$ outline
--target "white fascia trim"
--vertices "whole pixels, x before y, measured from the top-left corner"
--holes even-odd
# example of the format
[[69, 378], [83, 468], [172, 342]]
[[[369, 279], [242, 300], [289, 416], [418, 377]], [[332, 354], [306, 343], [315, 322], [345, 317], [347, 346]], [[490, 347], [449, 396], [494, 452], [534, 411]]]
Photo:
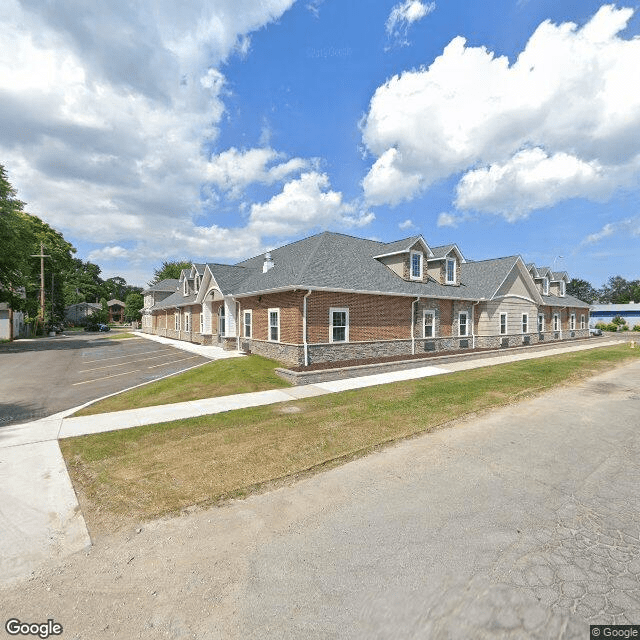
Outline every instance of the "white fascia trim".
[[[374, 295], [415, 298], [418, 294], [414, 293], [375, 291], [345, 289], [329, 287], [312, 287], [301, 285], [296, 286], [292, 285], [290, 286], [239, 294], [234, 295], [235, 298], [240, 298], [279, 293], [290, 291], [317, 291], [341, 293], [350, 293], [362, 295]], [[476, 302], [484, 302], [490, 300], [486, 298], [469, 297], [471, 298], [441, 296], [421, 293], [419, 297], [427, 299], [450, 300]]]
[[507, 294], [502, 296], [498, 296], [494, 298], [491, 299], [494, 300], [503, 300], [509, 298], [514, 298], [524, 300], [531, 303], [536, 304], [538, 304], [535, 300], [522, 296], [515, 294]]
[[[537, 287], [535, 287], [535, 283], [531, 277], [531, 275], [527, 269], [525, 264], [521, 256], [517, 256], [515, 261], [512, 267], [508, 272], [503, 280], [497, 288], [493, 295], [491, 296], [491, 300], [504, 298], [509, 297], [508, 295], [502, 296], [496, 296], [497, 293], [506, 281], [512, 272], [514, 267], [519, 266], [527, 275], [533, 284], [537, 299], [532, 299], [530, 300], [536, 304], [545, 304], [541, 296], [537, 291]], [[512, 297], [519, 297], [526, 299], [521, 296], [514, 296]]]
[[450, 255], [452, 251], [455, 251], [461, 263], [465, 263], [467, 262], [463, 255], [459, 249], [456, 244], [453, 244], [450, 249], [446, 254], [441, 257], [435, 258], [437, 257], [429, 258], [428, 261], [438, 261], [446, 259]]
[[433, 253], [422, 236], [420, 235], [417, 240], [406, 248], [396, 251], [377, 255], [373, 256], [374, 259], [378, 259], [406, 253], [411, 250], [411, 246], [415, 246], [416, 242], [421, 242], [428, 256], [433, 256]]

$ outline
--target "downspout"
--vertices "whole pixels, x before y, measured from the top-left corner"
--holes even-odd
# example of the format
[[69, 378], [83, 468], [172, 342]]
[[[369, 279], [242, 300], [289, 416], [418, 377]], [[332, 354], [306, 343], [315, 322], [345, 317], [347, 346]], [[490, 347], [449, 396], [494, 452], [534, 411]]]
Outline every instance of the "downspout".
[[475, 308], [480, 302], [480, 300], [479, 300], [472, 304], [472, 349], [475, 349], [476, 342], [475, 325]]
[[412, 355], [415, 355], [416, 351], [415, 350], [415, 304], [420, 301], [421, 297], [419, 295], [412, 303], [411, 327], [412, 351]]
[[240, 334], [241, 326], [240, 322], [241, 318], [241, 303], [237, 300], [234, 299], [237, 305], [237, 322], [236, 326], [237, 344], [237, 351], [240, 351]]
[[309, 365], [308, 351], [307, 332], [307, 299], [310, 295], [312, 291], [309, 289], [303, 298], [303, 340], [304, 362], [304, 367]]

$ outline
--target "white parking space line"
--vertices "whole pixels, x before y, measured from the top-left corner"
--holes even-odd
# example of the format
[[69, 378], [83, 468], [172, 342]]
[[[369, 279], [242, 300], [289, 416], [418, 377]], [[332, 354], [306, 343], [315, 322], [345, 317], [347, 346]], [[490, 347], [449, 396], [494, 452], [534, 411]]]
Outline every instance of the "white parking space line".
[[162, 366], [170, 365], [175, 363], [193, 359], [202, 357], [198, 355], [196, 355], [191, 357], [178, 360], [173, 360], [173, 361], [160, 364], [147, 367], [148, 369], [161, 367]]
[[72, 386], [76, 386], [86, 384], [103, 380], [110, 378], [126, 375], [133, 373], [139, 372], [142, 370], [131, 370], [133, 371], [122, 372], [124, 373], [115, 374], [96, 379], [89, 380], [72, 384]]
[[[92, 363], [101, 362], [108, 360], [119, 359], [131, 357], [131, 353], [120, 356], [116, 356], [108, 358], [103, 358], [96, 360], [88, 361], [84, 361], [84, 364], [88, 364]], [[170, 351], [174, 351], [173, 347], [168, 349], [154, 349], [141, 352], [141, 354], [150, 353], [165, 353]]]
[[[105, 365], [104, 367], [100, 367], [82, 370], [78, 371], [78, 373], [82, 373], [86, 372], [99, 370], [109, 368], [122, 366], [122, 363], [115, 363], [111, 365]], [[132, 360], [131, 364], [136, 364], [140, 362], [153, 359], [164, 358], [166, 357], [166, 353], [158, 356], [151, 356], [147, 358], [141, 358]]]

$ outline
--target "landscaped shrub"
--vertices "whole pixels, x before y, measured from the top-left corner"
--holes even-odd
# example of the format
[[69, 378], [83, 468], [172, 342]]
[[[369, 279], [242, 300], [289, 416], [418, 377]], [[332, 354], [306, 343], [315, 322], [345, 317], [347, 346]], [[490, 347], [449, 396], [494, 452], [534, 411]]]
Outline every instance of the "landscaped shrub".
[[633, 331], [638, 332], [640, 332], [640, 324], [633, 326]]

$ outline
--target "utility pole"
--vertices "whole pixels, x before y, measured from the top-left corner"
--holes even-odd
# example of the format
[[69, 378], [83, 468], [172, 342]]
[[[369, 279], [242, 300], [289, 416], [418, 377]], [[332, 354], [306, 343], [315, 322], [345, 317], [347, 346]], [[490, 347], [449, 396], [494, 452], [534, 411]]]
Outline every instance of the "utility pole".
[[44, 269], [44, 257], [52, 257], [49, 255], [44, 255], [44, 246], [41, 241], [41, 250], [40, 254], [35, 255], [31, 255], [31, 257], [39, 257], [41, 260], [41, 268], [40, 301], [40, 308], [38, 317], [40, 322], [44, 326], [45, 300], [45, 292]]

